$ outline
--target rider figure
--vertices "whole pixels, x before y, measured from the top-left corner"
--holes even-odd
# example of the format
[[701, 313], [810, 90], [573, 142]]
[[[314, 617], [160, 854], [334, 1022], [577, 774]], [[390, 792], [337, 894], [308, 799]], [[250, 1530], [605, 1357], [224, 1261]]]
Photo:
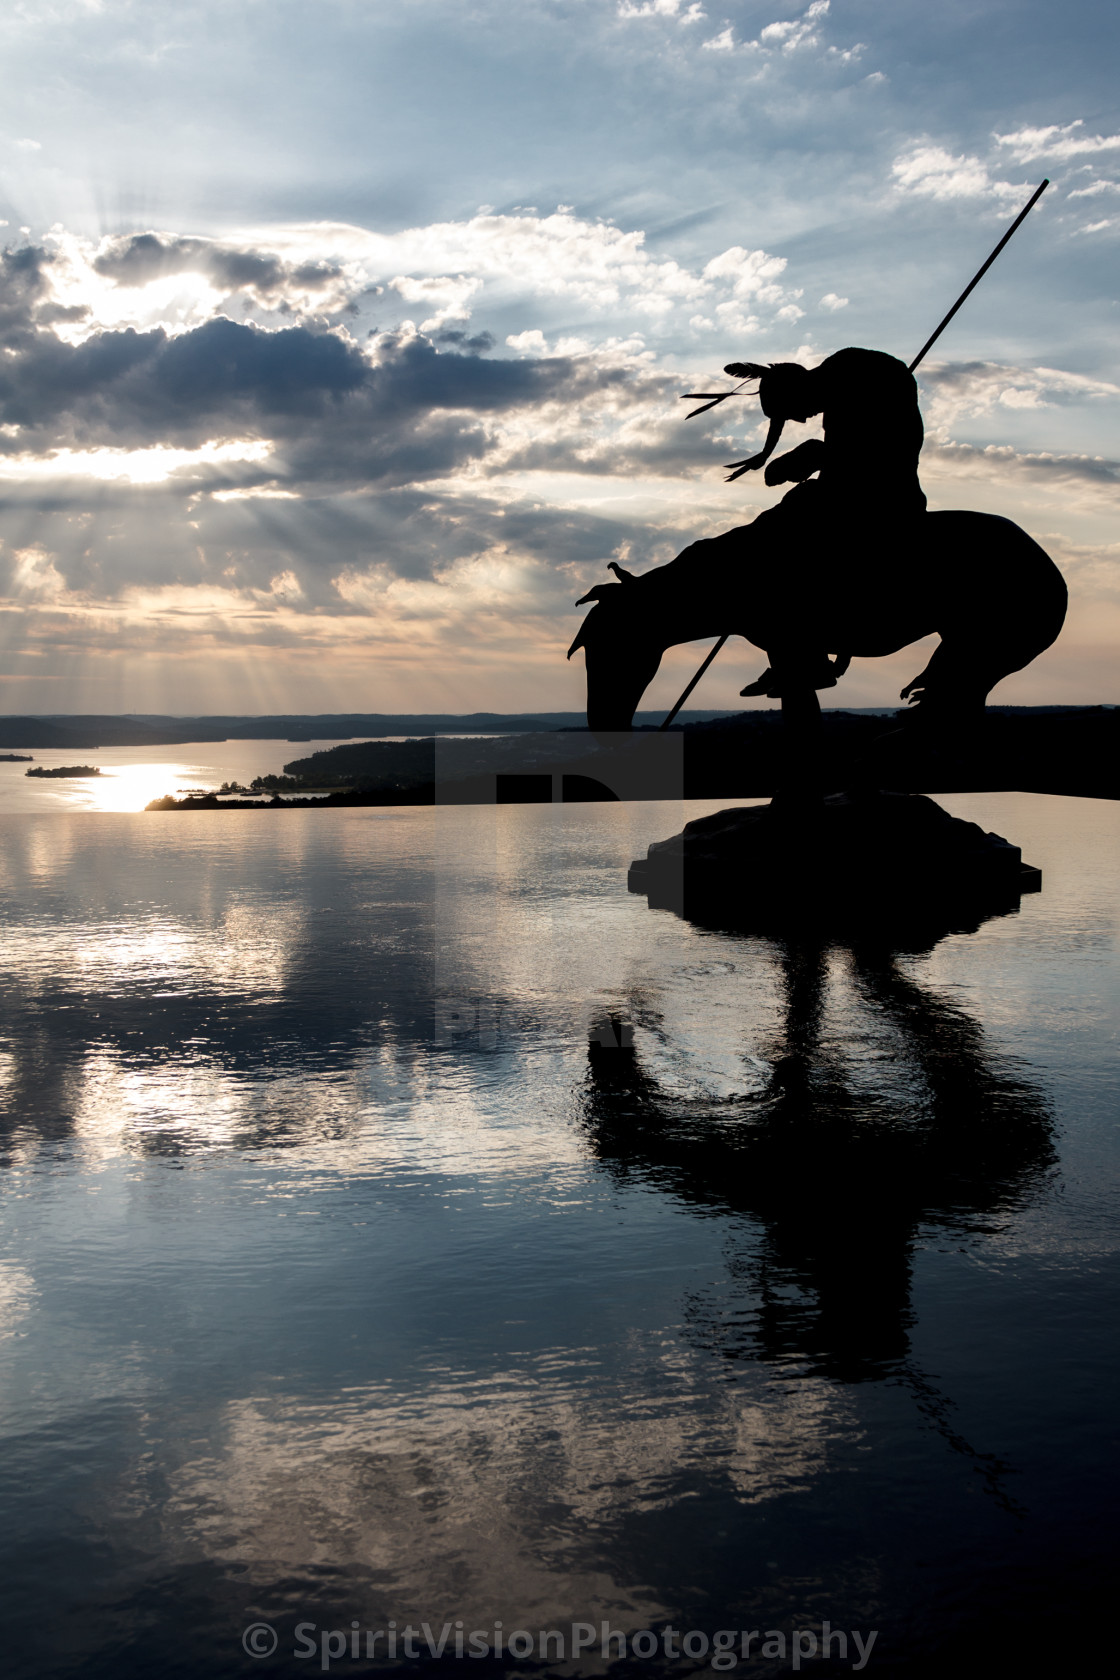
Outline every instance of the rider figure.
[[[879, 351], [846, 347], [810, 370], [797, 363], [729, 364], [724, 371], [736, 378], [760, 377], [759, 398], [770, 425], [763, 451], [744, 462], [733, 463], [732, 478], [764, 466], [767, 485], [794, 484], [781, 503], [757, 516], [750, 528], [754, 540], [763, 535], [773, 543], [776, 555], [790, 558], [790, 586], [818, 603], [821, 620], [835, 617], [828, 604], [849, 594], [853, 586], [888, 588], [892, 558], [918, 532], [913, 528], [927, 507], [916, 468], [924, 436], [914, 377], [902, 362]], [[846, 655], [831, 663], [823, 647], [802, 643], [766, 647], [772, 667], [742, 693], [779, 695], [783, 684], [831, 686], [847, 667]], [[802, 422], [821, 414], [825, 438], [810, 439], [772, 461], [785, 421]], [[866, 482], [869, 464], [875, 476], [870, 493]]]
[[[743, 694], [777, 698], [834, 686], [850, 662], [850, 653], [828, 658], [844, 625], [865, 621], [877, 605], [885, 607], [907, 589], [910, 570], [898, 558], [919, 546], [926, 501], [916, 474], [923, 433], [914, 377], [902, 362], [880, 351], [846, 347], [812, 370], [795, 363], [731, 363], [724, 371], [736, 378], [759, 378], [761, 406], [770, 423], [765, 446], [756, 456], [733, 465], [732, 478], [764, 466], [767, 485], [793, 484], [781, 501], [739, 528], [691, 544], [670, 563], [636, 579], [614, 560], [608, 563], [620, 584], [596, 584], [578, 602], [625, 604], [628, 615], [661, 611], [659, 603], [673, 594], [682, 574], [703, 574], [708, 586], [732, 595], [749, 579], [753, 618], [771, 665]], [[771, 459], [787, 420], [802, 422], [821, 414], [825, 436], [804, 442], [783, 456]], [[588, 615], [568, 654], [605, 630], [609, 619]]]

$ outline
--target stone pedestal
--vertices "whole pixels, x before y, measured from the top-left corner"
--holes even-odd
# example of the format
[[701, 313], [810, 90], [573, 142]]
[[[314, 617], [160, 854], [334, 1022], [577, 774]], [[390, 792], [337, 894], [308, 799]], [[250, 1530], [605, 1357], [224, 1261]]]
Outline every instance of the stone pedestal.
[[888, 792], [833, 795], [817, 802], [728, 809], [687, 824], [682, 833], [650, 846], [647, 857], [630, 865], [629, 890], [647, 895], [651, 906], [670, 908], [692, 920], [763, 929], [805, 920], [821, 925], [861, 925], [924, 913], [973, 923], [993, 911], [1011, 909], [1021, 893], [1041, 890], [1041, 872], [1023, 863], [1019, 847], [949, 813], [927, 796]]

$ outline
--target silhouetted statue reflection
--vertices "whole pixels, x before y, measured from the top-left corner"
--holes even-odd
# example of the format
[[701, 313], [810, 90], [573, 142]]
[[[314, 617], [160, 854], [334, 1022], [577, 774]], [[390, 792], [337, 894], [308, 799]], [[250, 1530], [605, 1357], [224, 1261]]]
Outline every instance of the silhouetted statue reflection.
[[[595, 1154], [611, 1171], [644, 1173], [675, 1195], [704, 1209], [747, 1214], [761, 1222], [764, 1238], [731, 1263], [743, 1287], [733, 1308], [697, 1297], [688, 1307], [689, 1336], [728, 1359], [758, 1359], [845, 1381], [872, 1379], [902, 1370], [909, 1351], [911, 1257], [918, 1227], [936, 1223], [958, 1233], [981, 1228], [1029, 1199], [1054, 1161], [1049, 1111], [1040, 1092], [991, 1056], [981, 1026], [953, 1001], [921, 985], [899, 965], [897, 946], [853, 942], [841, 947], [801, 935], [772, 942], [784, 992], [784, 1021], [779, 1040], [769, 1049], [770, 1079], [760, 1096], [728, 1106], [676, 1100], [662, 1092], [634, 1048], [617, 1047], [608, 1031], [590, 1048], [585, 1121]], [[874, 1088], [855, 1086], [841, 1041], [823, 1031], [829, 955], [844, 950], [855, 991], [890, 1030], [897, 1049], [893, 1064], [880, 1062]], [[919, 1400], [936, 1411], [936, 1391], [915, 1371]]]
[[[568, 653], [585, 648], [588, 722], [594, 731], [625, 731], [668, 646], [714, 635], [739, 634], [766, 652], [770, 667], [742, 693], [777, 696], [803, 739], [819, 712], [815, 691], [835, 685], [853, 656], [883, 657], [935, 632], [942, 640], [924, 669], [901, 693], [915, 702], [915, 720], [924, 736], [955, 732], [982, 713], [987, 695], [999, 680], [1027, 665], [1057, 638], [1066, 610], [1066, 588], [1057, 568], [1037, 543], [1009, 519], [965, 511], [927, 512], [916, 468], [923, 435], [915, 380], [904, 364], [880, 352], [849, 347], [811, 370], [796, 364], [728, 364], [727, 373], [760, 379], [758, 395], [770, 423], [765, 447], [731, 475], [763, 467], [768, 485], [793, 484], [780, 503], [721, 536], [693, 543], [670, 563], [635, 577], [612, 562], [618, 582], [596, 586], [581, 600], [594, 602]], [[823, 417], [824, 435], [771, 460], [785, 423]]]

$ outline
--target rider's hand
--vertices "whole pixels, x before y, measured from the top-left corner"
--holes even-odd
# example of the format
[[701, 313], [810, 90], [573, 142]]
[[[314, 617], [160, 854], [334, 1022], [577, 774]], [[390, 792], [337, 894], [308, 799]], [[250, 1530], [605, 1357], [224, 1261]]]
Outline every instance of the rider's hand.
[[735, 378], [742, 379], [752, 377], [752, 371], [749, 364], [735, 363], [725, 365], [724, 370], [725, 374]]
[[785, 483], [802, 483], [823, 466], [825, 445], [823, 439], [809, 439], [767, 465], [765, 473], [765, 482], [772, 487]]

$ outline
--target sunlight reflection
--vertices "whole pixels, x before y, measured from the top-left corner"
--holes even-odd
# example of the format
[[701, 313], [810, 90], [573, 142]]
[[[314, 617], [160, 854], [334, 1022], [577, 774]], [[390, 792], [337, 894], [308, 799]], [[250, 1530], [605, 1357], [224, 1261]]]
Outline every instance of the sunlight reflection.
[[713, 1456], [728, 1464], [737, 1499], [753, 1505], [805, 1492], [855, 1430], [851, 1403], [831, 1385], [806, 1380], [793, 1389], [774, 1386], [753, 1401], [732, 1386], [700, 1392], [679, 1346], [632, 1337], [629, 1377], [603, 1391], [600, 1374], [588, 1372], [585, 1350], [557, 1346], [505, 1370], [433, 1372], [416, 1398], [381, 1385], [358, 1388], [325, 1405], [289, 1395], [229, 1403], [210, 1453], [188, 1460], [173, 1477], [162, 1515], [182, 1545], [233, 1559], [257, 1583], [296, 1574], [321, 1555], [335, 1569], [375, 1569], [383, 1581], [406, 1583], [408, 1596], [393, 1599], [398, 1618], [424, 1611], [432, 1596], [444, 1603], [448, 1578], [456, 1582], [452, 1613], [477, 1621], [499, 1603], [509, 1619], [562, 1619], [577, 1605], [589, 1616], [628, 1614], [647, 1622], [664, 1614], [645, 1589], [628, 1589], [592, 1563], [558, 1574], [531, 1539], [536, 1511], [549, 1510], [556, 1543], [596, 1525], [673, 1510], [690, 1480]]
[[0, 1341], [16, 1333], [16, 1327], [29, 1312], [36, 1294], [34, 1279], [27, 1269], [13, 1261], [0, 1261]]
[[297, 905], [270, 907], [266, 916], [254, 905], [234, 904], [227, 907], [217, 928], [201, 929], [177, 920], [131, 921], [79, 930], [65, 961], [67, 970], [80, 977], [83, 987], [97, 987], [109, 995], [141, 986], [155, 997], [185, 990], [233, 994], [258, 1003], [283, 991], [292, 948], [304, 924], [305, 912]]
[[203, 1141], [210, 1148], [227, 1146], [238, 1137], [245, 1112], [253, 1099], [250, 1081], [211, 1065], [170, 1056], [161, 1064], [126, 1063], [116, 1052], [93, 1053], [87, 1060], [81, 1093], [74, 1117], [77, 1134], [105, 1148], [145, 1133], [184, 1133], [184, 1140]]
[[151, 800], [182, 787], [198, 785], [196, 772], [192, 775], [192, 766], [180, 762], [167, 761], [152, 763], [114, 766], [84, 783], [76, 799], [88, 810], [123, 813], [143, 811]]

